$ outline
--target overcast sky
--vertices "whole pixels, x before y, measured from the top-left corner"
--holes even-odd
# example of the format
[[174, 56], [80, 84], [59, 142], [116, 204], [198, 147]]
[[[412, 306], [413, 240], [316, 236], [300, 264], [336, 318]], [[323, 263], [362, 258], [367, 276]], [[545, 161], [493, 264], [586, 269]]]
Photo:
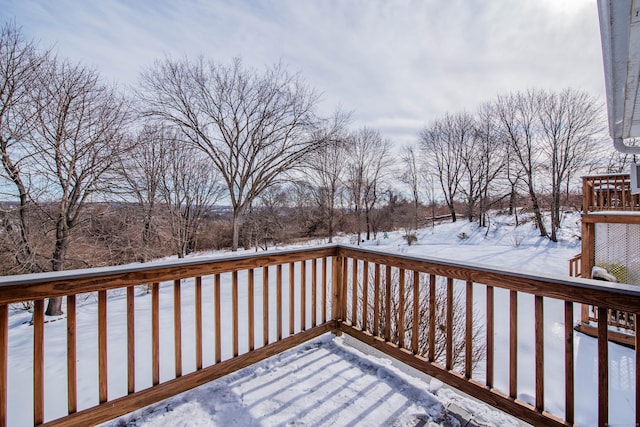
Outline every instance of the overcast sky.
[[227, 63], [238, 55], [248, 65], [259, 67], [281, 61], [292, 71], [299, 71], [309, 83], [322, 93], [321, 112], [329, 113], [339, 106], [353, 113], [353, 127], [373, 126], [397, 144], [413, 143], [420, 128], [446, 113], [474, 109], [482, 102], [492, 100], [496, 95], [531, 88], [561, 89], [569, 86], [588, 91], [604, 100], [604, 83], [596, 0], [452, 0], [378, 1], [374, 0], [170, 1], [0, 0], [0, 12], [3, 21], [14, 19], [25, 35], [38, 41], [43, 48], [54, 45], [58, 54], [97, 68], [106, 79], [125, 85], [135, 85], [141, 69], [166, 56], [194, 58], [199, 55]]

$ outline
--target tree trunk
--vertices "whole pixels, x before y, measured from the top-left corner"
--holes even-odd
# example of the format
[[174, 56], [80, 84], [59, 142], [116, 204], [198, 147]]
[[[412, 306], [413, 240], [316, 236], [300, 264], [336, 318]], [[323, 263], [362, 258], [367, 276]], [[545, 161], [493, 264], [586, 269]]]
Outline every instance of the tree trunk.
[[[54, 250], [52, 262], [52, 271], [64, 271], [64, 262], [69, 244], [69, 231], [63, 223], [63, 220], [59, 220], [57, 225], [55, 249]], [[62, 307], [62, 297], [54, 297], [49, 299], [45, 314], [49, 316], [59, 316], [63, 314]]]
[[511, 189], [509, 201], [509, 214], [510, 216], [516, 214], [517, 217], [517, 215], [516, 208], [517, 210], [516, 203], [516, 193], [515, 184], [511, 184]]
[[237, 251], [238, 247], [239, 237], [239, 233], [240, 219], [241, 209], [238, 207], [234, 207], [232, 223], [232, 251]]
[[542, 215], [537, 196], [530, 183], [529, 185], [529, 191], [533, 207], [536, 223], [540, 232], [540, 237], [548, 237], [547, 231], [543, 221]]
[[470, 200], [469, 200], [467, 205], [466, 214], [469, 222], [471, 222], [473, 221], [474, 213], [474, 208], [475, 202]]
[[370, 213], [368, 209], [365, 214], [366, 226], [366, 240], [368, 241], [370, 240], [371, 230], [371, 226], [369, 213]]
[[332, 191], [330, 197], [327, 215], [328, 231], [329, 236], [328, 239], [328, 243], [333, 243], [334, 225], [334, 218], [335, 212], [334, 205], [335, 191]]

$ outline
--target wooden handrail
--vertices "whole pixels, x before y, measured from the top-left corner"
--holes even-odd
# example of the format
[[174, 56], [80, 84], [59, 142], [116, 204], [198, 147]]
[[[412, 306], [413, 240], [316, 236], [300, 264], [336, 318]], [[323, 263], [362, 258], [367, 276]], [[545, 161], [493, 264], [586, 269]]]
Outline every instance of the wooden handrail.
[[343, 257], [354, 258], [374, 264], [386, 265], [454, 279], [494, 286], [500, 288], [580, 303], [596, 305], [605, 302], [608, 306], [627, 311], [634, 312], [640, 307], [640, 286], [606, 282], [580, 278], [564, 278], [550, 275], [526, 273], [518, 271], [485, 266], [473, 263], [467, 263], [429, 257], [422, 257], [407, 255], [393, 255], [372, 249], [359, 248], [348, 246], [339, 246], [339, 252]]
[[163, 262], [122, 266], [73, 270], [0, 277], [0, 305], [30, 300], [120, 288], [148, 283], [155, 283], [174, 280], [176, 278], [192, 277], [271, 266], [291, 262], [299, 262], [313, 257], [320, 258], [335, 255], [336, 245], [325, 245], [303, 250], [284, 250], [275, 252], [253, 253], [228, 256], [206, 257]]
[[[261, 360], [328, 331], [339, 331], [350, 335], [446, 383], [534, 425], [572, 425], [575, 419], [574, 390], [573, 303], [598, 305], [600, 314], [612, 309], [634, 313], [640, 308], [640, 290], [635, 286], [531, 274], [445, 260], [384, 253], [375, 250], [339, 245], [331, 245], [318, 248], [173, 261], [165, 263], [0, 278], [0, 426], [7, 423], [7, 400], [12, 393], [7, 374], [9, 337], [8, 306], [13, 303], [34, 300], [34, 424], [61, 425], [91, 424], [104, 421], [178, 393]], [[67, 328], [68, 404], [64, 411], [70, 415], [53, 420], [44, 419], [47, 402], [43, 382], [48, 378], [44, 371], [44, 299], [54, 296], [67, 296]], [[78, 293], [98, 292], [97, 336], [100, 353], [97, 362], [100, 381], [96, 393], [100, 404], [78, 410], [77, 343], [76, 337]], [[543, 370], [545, 345], [543, 320], [546, 307], [545, 297], [564, 302], [565, 414], [548, 414], [544, 407], [544, 385], [549, 383]], [[117, 397], [107, 386], [109, 331], [108, 307], [112, 302], [106, 292], [117, 288], [126, 292], [126, 327], [127, 375], [121, 379], [127, 393]], [[518, 401], [518, 328], [534, 327], [535, 393], [532, 403]], [[510, 334], [507, 390], [495, 386], [495, 333], [506, 325], [496, 325], [496, 294], [495, 288], [507, 290], [507, 328]], [[150, 361], [136, 357], [135, 325], [145, 318], [137, 312], [140, 305], [134, 298], [134, 286], [150, 284]], [[599, 402], [601, 420], [606, 420], [608, 355], [601, 342], [599, 346]], [[164, 378], [167, 369], [161, 370], [160, 338], [173, 336], [172, 378]], [[519, 315], [519, 299], [526, 294], [533, 298], [536, 315], [526, 322]], [[143, 389], [135, 382], [135, 363], [150, 364], [150, 387]], [[203, 347], [203, 330], [212, 331], [213, 348], [208, 358]], [[180, 300], [195, 297], [194, 313], [181, 310]], [[205, 295], [213, 296], [213, 314], [203, 315]], [[196, 320], [193, 332], [179, 332], [190, 315]], [[173, 298], [169, 313], [161, 312], [160, 299]], [[195, 355], [195, 370], [189, 372], [183, 355]], [[183, 352], [187, 337], [195, 337], [195, 351]], [[474, 366], [485, 365], [484, 378], [474, 378]], [[474, 296], [487, 297], [483, 308], [473, 305]], [[213, 328], [203, 328], [203, 319], [213, 319]], [[162, 281], [174, 286], [168, 293], [162, 291]], [[162, 329], [167, 321], [178, 326], [168, 331]], [[220, 329], [223, 318], [234, 327]], [[239, 322], [239, 313], [247, 313], [247, 322]], [[221, 310], [221, 300], [226, 294], [230, 300], [224, 302], [225, 312]], [[606, 333], [601, 331], [598, 340], [606, 339]], [[484, 286], [487, 292], [478, 292], [478, 286]], [[263, 286], [255, 286], [261, 275]], [[484, 311], [482, 317], [475, 314], [477, 309]], [[639, 379], [636, 375], [636, 390], [640, 389]]]

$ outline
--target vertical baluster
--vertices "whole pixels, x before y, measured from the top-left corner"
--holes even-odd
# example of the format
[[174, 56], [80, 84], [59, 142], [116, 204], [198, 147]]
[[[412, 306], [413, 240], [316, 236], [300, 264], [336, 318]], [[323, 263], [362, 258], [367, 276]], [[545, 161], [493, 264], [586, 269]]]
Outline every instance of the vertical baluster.
[[195, 344], [196, 370], [201, 370], [203, 365], [202, 360], [202, 278], [199, 276], [195, 278]]
[[269, 344], [269, 270], [268, 266], [264, 266], [263, 269], [263, 345], [265, 346]]
[[221, 362], [221, 278], [220, 274], [215, 274], [214, 279], [214, 321], [215, 343], [215, 362], [217, 363]]
[[466, 285], [465, 306], [466, 304], [465, 347], [465, 377], [468, 379], [472, 377], [472, 362], [473, 344], [472, 340], [473, 330], [473, 282], [467, 280]]
[[401, 268], [399, 271], [399, 288], [398, 293], [399, 301], [397, 325], [398, 331], [398, 345], [400, 348], [404, 348], [404, 316], [405, 312], [404, 308], [405, 300], [405, 270]]
[[391, 341], [391, 329], [392, 325], [391, 312], [392, 272], [391, 266], [387, 265], [385, 269], [385, 304], [384, 329], [384, 337], [385, 341]]
[[447, 283], [446, 320], [446, 337], [445, 341], [446, 345], [446, 351], [445, 368], [450, 371], [453, 367], [453, 304], [453, 278], [447, 278]]
[[295, 263], [290, 261], [289, 266], [289, 335], [293, 335], [295, 331]]
[[419, 289], [420, 279], [420, 275], [418, 271], [413, 271], [413, 306], [412, 341], [412, 353], [417, 354], [419, 350], [419, 337], [420, 315], [420, 294]]
[[135, 290], [134, 286], [129, 286], [126, 290], [127, 318], [127, 374], [128, 378], [127, 383], [127, 390], [129, 395], [135, 392], [135, 314], [134, 316], [135, 308], [135, 304], [134, 300], [135, 294]]
[[300, 330], [305, 332], [306, 328], [306, 261], [302, 260], [300, 264], [300, 326]]
[[373, 336], [379, 336], [379, 322], [380, 300], [380, 265], [376, 263], [374, 266], [374, 304], [373, 323], [374, 321], [373, 330]]
[[357, 302], [358, 294], [358, 261], [355, 257], [352, 260], [352, 297], [351, 318], [351, 322], [352, 326], [357, 326], [357, 314], [358, 300]]
[[311, 262], [312, 270], [311, 274], [312, 278], [311, 288], [312, 296], [311, 305], [312, 309], [311, 314], [312, 316], [311, 321], [312, 327], [317, 326], [317, 279], [317, 259], [312, 259]]
[[436, 330], [435, 332], [436, 324], [436, 276], [433, 274], [430, 275], [429, 290], [429, 330], [428, 332], [429, 340], [428, 360], [432, 363], [435, 359], [435, 340]]
[[517, 347], [518, 343], [517, 312], [517, 292], [512, 290], [510, 293], [510, 347], [509, 370], [509, 394], [511, 398], [516, 399], [517, 397]]
[[107, 349], [107, 290], [103, 290], [98, 292], [98, 333], [99, 349], [98, 353], [99, 365], [99, 403], [105, 403], [108, 399], [108, 365], [107, 358], [108, 354]]
[[322, 321], [324, 324], [327, 320], [327, 259], [326, 257], [322, 259]]
[[486, 385], [489, 389], [493, 388], [494, 355], [494, 288], [491, 286], [487, 286], [486, 289], [486, 382], [485, 380]]
[[565, 301], [564, 305], [565, 309], [565, 316], [564, 320], [565, 324], [565, 420], [570, 424], [574, 424], [574, 358], [573, 329], [573, 303], [569, 301]]
[[0, 425], [5, 426], [7, 425], [7, 393], [8, 371], [8, 308], [6, 304], [0, 305]]
[[276, 270], [276, 309], [277, 331], [277, 341], [281, 341], [283, 332], [282, 311], [282, 264], [278, 264]]
[[347, 318], [347, 307], [348, 275], [348, 258], [343, 257], [343, 261], [342, 265], [343, 269], [341, 279], [342, 284], [341, 291], [340, 299], [341, 305], [341, 316], [342, 320], [346, 322]]
[[249, 269], [248, 272], [248, 320], [248, 347], [249, 351], [253, 351], [255, 346], [254, 331], [255, 318], [254, 311], [254, 269]]
[[344, 321], [344, 316], [342, 300], [343, 296], [342, 288], [344, 288], [343, 275], [343, 267], [347, 262], [345, 258], [340, 255], [337, 255], [332, 257], [332, 295], [331, 314], [332, 320], [339, 322]]
[[159, 346], [159, 283], [153, 283], [152, 286], [152, 385], [159, 385], [159, 374], [160, 370], [159, 365], [159, 359], [160, 355]]
[[598, 364], [598, 425], [603, 426], [608, 424], [608, 338], [607, 309], [598, 306]]
[[76, 361], [77, 347], [76, 300], [76, 295], [68, 295], [66, 299], [67, 311], [67, 384], [68, 406], [68, 413], [71, 414], [77, 412], [77, 366]]
[[42, 424], [44, 420], [44, 300], [40, 299], [34, 301], [33, 323], [34, 331], [34, 364], [33, 368], [34, 372], [34, 425]]
[[536, 295], [534, 299], [535, 337], [535, 395], [536, 393], [535, 403], [536, 409], [541, 412], [544, 410], [544, 324], [543, 301], [543, 297]]
[[367, 312], [368, 306], [368, 262], [363, 260], [363, 286], [362, 309], [362, 330], [366, 331], [368, 327], [368, 310]]
[[175, 378], [182, 376], [182, 345], [181, 334], [182, 330], [181, 325], [181, 279], [176, 279], [173, 286], [174, 306], [174, 344], [175, 366]]
[[233, 357], [238, 356], [239, 352], [239, 341], [238, 337], [239, 333], [238, 318], [238, 271], [233, 271], [232, 274], [232, 345]]

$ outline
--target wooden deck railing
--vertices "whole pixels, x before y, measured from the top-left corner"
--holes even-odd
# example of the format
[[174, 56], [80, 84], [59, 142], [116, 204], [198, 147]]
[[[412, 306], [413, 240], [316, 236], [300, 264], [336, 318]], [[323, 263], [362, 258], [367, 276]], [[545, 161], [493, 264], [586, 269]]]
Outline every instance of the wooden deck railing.
[[583, 177], [583, 211], [587, 212], [615, 210], [630, 211], [640, 211], [640, 194], [632, 195], [630, 189], [630, 174], [611, 174], [609, 175], [598, 175]]
[[[95, 425], [200, 385], [266, 358], [334, 329], [335, 325], [328, 315], [331, 301], [331, 257], [336, 254], [336, 248], [332, 246], [316, 249], [226, 257], [213, 260], [176, 261], [160, 264], [8, 277], [0, 279], [0, 426], [8, 426], [9, 401], [18, 406], [33, 400], [32, 425]], [[8, 383], [10, 351], [9, 311], [12, 304], [33, 301], [33, 377], [32, 396], [19, 396], [19, 389], [10, 389]], [[66, 343], [63, 348], [45, 346], [46, 327], [57, 327], [63, 320], [45, 324], [44, 308], [45, 298], [63, 296], [66, 301]], [[109, 370], [123, 370], [114, 359], [113, 343], [109, 330], [119, 318], [107, 315], [112, 308], [125, 312], [126, 344], [117, 349], [125, 354], [126, 374], [115, 379]], [[97, 309], [93, 320], [80, 325], [79, 300], [86, 300], [88, 295], [96, 295]], [[91, 379], [86, 379], [79, 394], [78, 363], [93, 363], [98, 377], [96, 388], [91, 390]], [[80, 348], [87, 345], [86, 325], [93, 329], [87, 338], [97, 344], [97, 360], [88, 359], [79, 360]], [[66, 353], [66, 368], [45, 364], [48, 353]], [[45, 381], [56, 382], [55, 394], [45, 393]], [[136, 335], [142, 328], [150, 338], [149, 342], [136, 340]], [[66, 394], [65, 405], [54, 405]], [[174, 348], [160, 352], [163, 343]], [[194, 312], [186, 312], [185, 307], [194, 307]], [[207, 312], [207, 321], [203, 321], [203, 311]], [[185, 305], [186, 295], [192, 300]], [[203, 346], [210, 351], [203, 355]]]
[[581, 260], [582, 254], [578, 254], [569, 260], [569, 276], [572, 277], [581, 277]]
[[[576, 419], [576, 376], [584, 373], [575, 371], [574, 340], [574, 303], [597, 305], [600, 318], [607, 318], [608, 307], [631, 312], [640, 311], [640, 291], [629, 285], [600, 284], [589, 280], [567, 280], [507, 272], [459, 263], [383, 254], [379, 252], [343, 247], [336, 262], [340, 265], [341, 307], [338, 316], [343, 331], [399, 360], [468, 394], [534, 425], [556, 426], [573, 425]], [[553, 323], [563, 325], [564, 345], [561, 353], [550, 356], [564, 361], [564, 413], [549, 413], [545, 404], [545, 387], [550, 381], [544, 367], [549, 356], [545, 329], [546, 307], [561, 304], [563, 312]], [[598, 425], [607, 425], [609, 418], [608, 357], [607, 322], [599, 322], [597, 339], [597, 385]], [[530, 356], [533, 363], [527, 364], [533, 372], [534, 395], [522, 402], [519, 378], [519, 361]], [[506, 363], [499, 363], [497, 356], [504, 354], [505, 348], [496, 348], [498, 329], [509, 336]], [[524, 343], [533, 353], [523, 354], [519, 348], [522, 338], [518, 332], [533, 329], [533, 342]], [[626, 397], [636, 402], [635, 424], [640, 422], [639, 376], [635, 375], [636, 395]], [[531, 318], [523, 319], [518, 308], [529, 303], [533, 308]], [[636, 349], [635, 372], [640, 372], [640, 359]], [[500, 384], [497, 378], [503, 378], [506, 372], [507, 381]]]
[[[33, 425], [88, 425], [101, 422], [176, 394], [246, 366], [329, 331], [344, 332], [472, 396], [535, 425], [573, 425], [575, 418], [574, 303], [597, 305], [600, 318], [605, 318], [608, 307], [631, 312], [640, 311], [640, 292], [628, 285], [601, 284], [581, 279], [562, 280], [438, 260], [385, 254], [376, 251], [339, 246], [153, 265], [2, 278], [0, 282], [0, 425], [7, 425], [8, 397], [14, 393], [8, 381], [11, 340], [9, 326], [10, 304], [33, 300]], [[48, 349], [47, 328], [57, 327], [55, 322], [44, 325], [44, 298], [66, 296], [67, 368], [64, 374], [67, 392], [62, 407], [49, 408], [51, 396], [45, 392], [45, 384], [62, 370], [45, 364]], [[560, 303], [563, 311], [559, 324], [563, 325], [564, 414], [549, 413], [545, 406], [545, 383], [550, 383], [545, 368], [545, 306]], [[598, 425], [606, 425], [609, 411], [607, 323], [598, 323], [597, 377]], [[108, 371], [115, 365], [109, 331], [116, 319], [108, 313], [119, 304], [124, 304], [126, 336], [126, 375], [114, 378]], [[518, 363], [531, 354], [518, 352], [522, 327], [534, 330], [533, 341], [525, 344], [533, 349], [535, 394], [531, 401], [523, 401], [518, 379]], [[96, 363], [98, 376], [93, 399], [78, 399], [78, 363]], [[98, 360], [78, 360], [79, 334], [92, 325]], [[498, 333], [508, 333], [508, 363], [498, 364], [502, 350], [496, 347]], [[78, 302], [87, 293], [97, 293], [97, 313], [87, 309]], [[151, 331], [149, 343], [136, 341], [136, 331], [143, 327]], [[519, 307], [532, 303], [533, 316], [523, 320]], [[163, 337], [173, 346], [169, 360], [163, 359]], [[635, 375], [636, 422], [640, 422], [638, 395], [639, 376]], [[183, 311], [183, 301], [193, 297], [194, 314]], [[95, 319], [79, 328], [81, 313]], [[150, 285], [150, 295], [138, 290], [138, 285]], [[640, 364], [636, 349], [635, 372], [640, 372]], [[140, 366], [151, 366], [144, 373]], [[83, 395], [90, 388], [83, 384]]]

